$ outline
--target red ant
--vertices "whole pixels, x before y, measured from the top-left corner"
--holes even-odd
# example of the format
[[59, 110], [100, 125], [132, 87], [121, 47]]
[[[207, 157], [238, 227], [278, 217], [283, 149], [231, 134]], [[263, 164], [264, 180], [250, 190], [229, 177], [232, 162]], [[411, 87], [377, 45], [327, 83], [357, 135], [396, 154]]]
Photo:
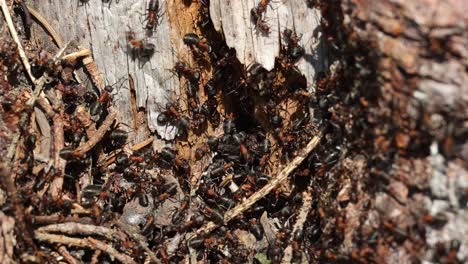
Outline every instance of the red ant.
[[154, 55], [155, 51], [155, 46], [154, 44], [147, 41], [147, 39], [136, 39], [135, 37], [135, 33], [131, 31], [127, 31], [129, 32], [126, 32], [126, 37], [128, 44], [128, 52], [130, 55], [132, 60], [138, 59], [140, 62], [144, 64], [145, 62], [149, 61], [152, 56]]
[[[90, 107], [90, 114], [94, 116], [98, 114], [103, 110], [103, 106], [107, 106], [111, 100], [112, 96], [112, 93], [114, 90], [113, 86], [122, 80], [123, 77], [120, 79], [115, 83], [111, 85], [106, 85], [102, 91], [97, 101], [93, 102]], [[118, 89], [125, 83], [123, 82], [122, 82]]]
[[271, 31], [270, 27], [265, 20], [261, 19], [259, 19], [256, 24], [256, 29], [257, 29], [264, 35], [268, 35]]
[[263, 18], [266, 11], [268, 5], [270, 4], [271, 0], [260, 0], [256, 7], [254, 7], [250, 10], [251, 20], [255, 25], [256, 29], [258, 29], [262, 34], [266, 35], [270, 33], [271, 31], [270, 26], [267, 24], [265, 19]]
[[145, 27], [145, 29], [149, 32], [151, 32], [156, 29], [156, 28], [159, 23], [159, 19], [163, 16], [160, 13], [159, 5], [159, 1], [157, 0], [150, 0], [148, 5], [147, 12], [147, 17], [146, 19], [147, 23]]

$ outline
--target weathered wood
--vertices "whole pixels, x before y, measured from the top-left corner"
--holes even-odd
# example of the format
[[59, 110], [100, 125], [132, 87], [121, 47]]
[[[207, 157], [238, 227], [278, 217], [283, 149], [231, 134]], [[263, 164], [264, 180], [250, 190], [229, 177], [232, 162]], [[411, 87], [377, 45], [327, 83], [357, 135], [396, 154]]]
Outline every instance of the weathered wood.
[[[156, 52], [147, 63], [142, 63], [137, 60], [133, 61], [128, 54], [126, 32], [131, 30], [136, 33], [137, 38], [145, 38], [144, 20], [148, 1], [112, 1], [110, 5], [98, 0], [92, 0], [82, 5], [80, 1], [66, 2], [35, 1], [34, 5], [56, 30], [65, 42], [73, 40], [81, 47], [92, 49], [94, 59], [107, 84], [113, 84], [131, 75], [135, 80], [136, 108], [146, 110], [149, 130], [155, 131], [165, 139], [173, 139], [178, 131], [173, 127], [159, 126], [156, 121], [158, 114], [164, 107], [168, 99], [178, 98], [179, 90], [179, 80], [170, 70], [177, 60], [191, 61], [187, 59], [188, 49], [183, 45], [182, 36], [186, 33], [195, 31], [196, 13], [199, 3], [193, 3], [188, 7], [181, 1], [159, 1], [161, 18], [159, 24], [153, 35], [147, 39], [156, 46]], [[279, 55], [280, 45], [280, 33], [286, 28], [295, 29], [298, 35], [302, 35], [301, 44], [305, 46], [306, 56], [297, 65], [307, 78], [310, 88], [316, 72], [322, 71], [327, 65], [326, 52], [320, 41], [320, 35], [313, 35], [318, 33], [319, 15], [318, 11], [306, 7], [305, 2], [300, 0], [288, 1], [272, 1], [266, 13], [266, 20], [273, 30], [267, 37], [257, 32], [250, 20], [250, 9], [258, 3], [254, 1], [220, 1], [216, 0], [211, 3], [211, 15], [216, 29], [222, 31], [228, 46], [236, 48], [238, 59], [247, 66], [254, 61], [261, 63], [266, 69], [273, 69], [275, 57]], [[131, 94], [126, 81], [114, 97], [114, 104], [119, 113], [121, 122], [133, 129]], [[145, 138], [141, 135], [140, 140]]]
[[313, 82], [315, 73], [323, 71], [328, 67], [328, 58], [327, 50], [321, 38], [322, 36], [319, 30], [320, 18], [319, 10], [308, 8], [304, 0], [278, 1], [271, 1], [267, 8], [264, 20], [270, 26], [271, 32], [268, 34], [264, 34], [259, 30], [255, 26], [251, 20], [250, 10], [257, 5], [259, 1], [251, 0], [215, 0], [211, 2], [210, 11], [211, 17], [216, 30], [223, 32], [227, 45], [236, 49], [237, 53], [237, 57], [244, 65], [248, 66], [255, 62], [260, 63], [265, 69], [270, 70], [274, 68], [275, 58], [279, 56], [281, 43], [282, 33], [286, 28], [293, 30], [301, 37], [300, 43], [305, 49], [306, 54], [297, 64], [298, 69], [306, 76], [309, 87], [313, 86]]
[[[162, 6], [160, 22], [153, 35], [148, 40], [156, 46], [156, 51], [149, 61], [145, 63], [129, 58], [126, 36], [127, 31], [134, 31], [137, 38], [144, 38], [146, 33], [144, 28], [147, 1], [137, 1], [133, 2], [123, 1], [112, 1], [111, 5], [104, 4], [99, 0], [92, 0], [82, 5], [80, 1], [66, 2], [59, 2], [39, 1], [35, 2], [35, 6], [49, 21], [61, 36], [64, 42], [74, 40], [80, 46], [92, 49], [94, 58], [107, 84], [113, 84], [122, 78], [128, 78], [128, 74], [132, 75], [135, 82], [136, 102], [138, 108], [146, 108], [149, 128], [156, 131], [161, 135], [169, 139], [174, 137], [174, 132], [170, 132], [164, 127], [158, 126], [156, 120], [159, 111], [165, 104], [167, 100], [178, 88], [178, 80], [169, 69], [173, 66], [176, 60], [170, 38], [170, 29], [168, 21], [168, 14], [164, 1], [160, 1], [160, 6]], [[121, 122], [132, 127], [132, 120], [130, 98], [130, 93], [127, 83], [118, 90], [113, 102], [119, 113]]]

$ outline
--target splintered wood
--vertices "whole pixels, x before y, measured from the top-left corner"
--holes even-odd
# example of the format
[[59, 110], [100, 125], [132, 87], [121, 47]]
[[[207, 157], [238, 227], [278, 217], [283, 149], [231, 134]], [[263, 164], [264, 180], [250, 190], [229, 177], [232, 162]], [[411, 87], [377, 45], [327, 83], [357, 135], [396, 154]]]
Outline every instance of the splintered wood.
[[328, 68], [328, 51], [323, 39], [322, 34], [319, 29], [320, 25], [320, 11], [308, 8], [305, 0], [273, 1], [262, 1], [267, 3], [266, 9], [262, 18], [263, 22], [271, 29], [268, 35], [252, 22], [252, 8], [256, 8], [260, 1], [240, 0], [235, 1], [213, 0], [210, 3], [210, 13], [215, 28], [218, 32], [222, 32], [226, 40], [227, 45], [236, 49], [236, 55], [240, 62], [247, 66], [256, 62], [261, 64], [266, 70], [272, 70], [275, 64], [275, 60], [279, 55], [284, 40], [282, 35], [285, 29], [291, 29], [300, 37], [300, 45], [304, 47], [306, 56], [297, 63], [297, 67], [301, 73], [307, 76], [308, 85], [312, 89], [315, 74], [323, 71]]

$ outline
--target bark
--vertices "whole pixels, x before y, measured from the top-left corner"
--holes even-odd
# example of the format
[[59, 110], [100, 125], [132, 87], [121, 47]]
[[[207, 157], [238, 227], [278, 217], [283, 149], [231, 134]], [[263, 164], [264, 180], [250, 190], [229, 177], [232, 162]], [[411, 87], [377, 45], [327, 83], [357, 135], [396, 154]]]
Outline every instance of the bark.
[[[378, 261], [389, 262], [408, 262], [417, 259], [429, 261], [454, 261], [455, 254], [460, 262], [467, 259], [468, 253], [466, 231], [466, 187], [468, 183], [467, 160], [466, 123], [468, 95], [467, 63], [468, 56], [466, 2], [460, 1], [363, 1], [346, 0], [320, 5], [324, 19], [322, 24], [329, 39], [340, 47], [340, 62], [345, 69], [340, 76], [347, 84], [345, 88], [348, 94], [355, 93], [362, 110], [344, 110], [353, 117], [353, 121], [337, 118], [336, 122], [355, 129], [344, 135], [350, 141], [361, 138], [356, 145], [367, 150], [359, 151], [367, 156], [366, 160], [358, 156], [351, 159], [347, 165], [356, 171], [356, 165], [365, 162], [367, 168], [354, 176], [359, 190], [357, 197], [370, 197], [376, 207], [366, 213], [359, 206], [361, 202], [349, 204], [344, 210], [348, 224], [345, 230], [344, 251], [362, 257], [371, 255], [364, 245], [356, 249], [352, 242], [358, 237], [364, 238], [384, 226], [394, 234], [401, 230], [408, 238], [397, 242], [397, 246], [390, 251], [387, 243], [380, 241], [376, 247]], [[462, 242], [459, 250], [453, 250], [450, 245]], [[437, 226], [437, 221], [442, 221], [443, 225]], [[381, 232], [377, 237], [385, 237]], [[447, 252], [452, 252], [451, 260]]]

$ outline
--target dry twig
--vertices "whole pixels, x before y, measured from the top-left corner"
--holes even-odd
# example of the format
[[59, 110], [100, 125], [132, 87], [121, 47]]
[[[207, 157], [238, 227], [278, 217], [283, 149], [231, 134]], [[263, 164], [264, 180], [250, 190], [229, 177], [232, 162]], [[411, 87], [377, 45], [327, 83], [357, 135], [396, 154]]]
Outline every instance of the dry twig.
[[98, 264], [99, 262], [99, 256], [101, 256], [102, 251], [98, 249], [99, 250], [94, 251], [93, 257], [91, 259], [91, 264]]
[[61, 58], [63, 60], [65, 60], [71, 62], [77, 60], [78, 58], [90, 56], [91, 54], [91, 50], [87, 49], [82, 49], [80, 50], [66, 55]]
[[111, 246], [110, 245], [90, 237], [89, 236], [86, 240], [92, 245], [96, 248], [107, 253], [111, 256], [116, 258], [118, 260], [123, 263], [127, 263], [131, 264], [136, 263], [132, 258], [119, 252]]
[[145, 147], [150, 144], [154, 141], [154, 137], [151, 137], [147, 139], [136, 144], [131, 147], [132, 152], [133, 151], [137, 151]]
[[[116, 154], [117, 156], [118, 152], [113, 152], [112, 154], [108, 155], [104, 155], [99, 158], [98, 162], [98, 166], [102, 167], [106, 167], [115, 162]], [[124, 151], [128, 153], [131, 153], [139, 150], [147, 146], [154, 141], [154, 137], [151, 137], [130, 147], [130, 150], [126, 147], [124, 147]]]
[[15, 226], [15, 222], [14, 218], [6, 215], [0, 210], [0, 263], [13, 263], [14, 257], [14, 247], [16, 243], [15, 240], [15, 236], [14, 232]]
[[53, 118], [55, 115], [56, 114], [51, 106], [47, 101], [43, 95], [41, 95], [36, 98], [36, 101], [48, 117], [48, 118], [53, 119]]
[[40, 152], [42, 156], [43, 157], [48, 160], [50, 159], [50, 154], [51, 136], [52, 138], [51, 132], [51, 128], [49, 123], [43, 111], [37, 107], [34, 107], [35, 118], [38, 128], [39, 131], [41, 135]]
[[303, 226], [312, 207], [312, 198], [311, 194], [312, 190], [310, 186], [304, 194], [303, 192], [303, 204], [296, 219], [297, 219], [293, 227], [293, 229], [292, 234], [290, 239], [290, 243], [285, 250], [281, 263], [291, 263], [291, 261], [293, 253], [293, 249], [291, 243], [293, 242], [294, 236], [295, 233], [298, 232], [303, 229]]
[[[35, 244], [34, 244], [30, 234], [29, 230], [26, 226], [26, 223], [24, 215], [24, 207], [18, 195], [17, 190], [15, 183], [11, 174], [11, 170], [6, 168], [4, 163], [0, 162], [0, 181], [7, 192], [13, 206], [15, 213], [16, 219], [18, 226], [18, 228], [22, 234], [21, 239], [25, 241], [28, 246], [35, 249]], [[11, 162], [8, 159], [7, 162]], [[11, 166], [7, 167], [11, 169]]]
[[36, 10], [30, 6], [26, 5], [29, 12], [33, 17], [36, 21], [38, 21], [40, 25], [42, 25], [45, 29], [50, 35], [58, 47], [61, 48], [64, 46], [63, 42], [60, 36], [59, 35], [42, 15]]
[[[303, 161], [316, 146], [319, 142], [322, 136], [322, 132], [318, 132], [320, 133], [313, 138], [312, 138], [305, 148], [299, 152], [296, 158], [285, 168], [280, 172], [278, 176], [274, 178], [266, 185], [261, 189], [248, 198], [241, 204], [226, 212], [224, 216], [224, 223], [227, 223], [238, 215], [249, 209], [249, 208], [259, 200], [267, 195], [272, 190], [281, 184]], [[206, 233], [210, 232], [219, 226], [211, 221], [196, 231], [197, 234]]]
[[86, 152], [90, 151], [97, 143], [101, 141], [105, 134], [112, 125], [117, 116], [117, 112], [112, 112], [107, 115], [105, 119], [97, 131], [95, 137], [91, 138], [86, 142], [82, 143], [73, 153], [73, 155], [79, 157], [83, 156]]
[[99, 262], [99, 256], [101, 255], [102, 251], [100, 250], [96, 250], [92, 257], [91, 262], [91, 264], [98, 264]]
[[0, 0], [0, 4], [6, 21], [11, 35], [13, 39], [17, 45], [18, 51], [26, 71], [31, 81], [35, 84], [36, 84], [36, 79], [32, 74], [30, 65], [28, 59], [19, 39], [18, 34], [13, 23], [12, 19], [10, 15], [9, 9], [7, 5], [5, 0]]
[[35, 230], [38, 232], [46, 232], [50, 233], [57, 232], [66, 234], [71, 235], [79, 234], [80, 235], [97, 235], [105, 237], [108, 239], [112, 239], [115, 233], [115, 231], [109, 228], [105, 227], [79, 223], [73, 222], [66, 222], [68, 223], [54, 224], [50, 225], [41, 227]]
[[93, 222], [92, 218], [86, 217], [81, 217], [79, 218], [74, 216], [70, 216], [64, 217], [61, 215], [41, 215], [37, 216], [34, 216], [34, 222], [37, 224], [55, 224], [61, 222], [74, 222], [84, 224], [92, 224]]
[[[57, 199], [62, 191], [65, 171], [66, 165], [66, 161], [60, 155], [60, 151], [64, 148], [65, 144], [64, 133], [64, 126], [62, 117], [63, 113], [63, 107], [60, 107], [60, 113], [55, 115], [53, 119], [53, 124], [54, 146], [54, 166], [56, 170], [56, 174], [54, 179], [50, 185], [49, 191], [53, 199]], [[57, 95], [61, 100], [61, 94], [57, 89]]]
[[118, 260], [123, 263], [135, 263], [132, 258], [119, 252], [111, 246], [105, 243], [90, 237], [84, 238], [75, 238], [62, 235], [58, 235], [39, 232], [35, 230], [35, 237], [37, 240], [44, 241], [51, 243], [57, 243], [70, 246], [91, 248], [92, 249], [98, 249], [104, 251], [112, 257], [114, 257]]
[[85, 66], [85, 67], [91, 78], [92, 83], [98, 88], [102, 91], [104, 90], [105, 84], [99, 71], [98, 70], [96, 65], [92, 57], [90, 56], [87, 57], [83, 59], [83, 63]]
[[70, 254], [65, 246], [59, 246], [57, 251], [61, 254], [66, 261], [71, 264], [76, 264], [80, 263], [77, 259]]
[[37, 240], [44, 241], [51, 243], [57, 243], [65, 245], [73, 246], [78, 247], [91, 247], [87, 242], [87, 241], [81, 238], [77, 238], [69, 237], [62, 235], [51, 234], [35, 231], [35, 237]]
[[76, 108], [75, 113], [75, 114], [77, 118], [81, 124], [85, 129], [88, 138], [91, 138], [95, 136], [96, 132], [96, 127], [94, 123], [91, 119], [91, 117], [89, 113], [84, 106], [81, 105]]

